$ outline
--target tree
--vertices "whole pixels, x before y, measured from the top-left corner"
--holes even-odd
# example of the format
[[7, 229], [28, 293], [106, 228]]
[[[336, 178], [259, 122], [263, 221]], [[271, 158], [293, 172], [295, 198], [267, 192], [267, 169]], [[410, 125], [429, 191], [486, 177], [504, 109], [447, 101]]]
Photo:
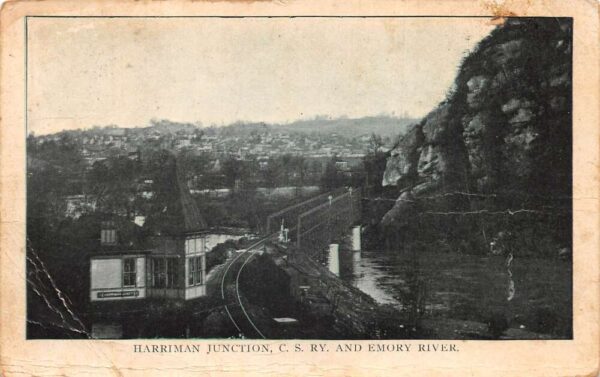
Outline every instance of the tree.
[[365, 184], [368, 194], [380, 194], [383, 188], [382, 185], [383, 178], [386, 168], [388, 154], [379, 150], [372, 150], [363, 157], [363, 164], [366, 184]]
[[321, 178], [321, 187], [324, 191], [328, 191], [338, 187], [341, 187], [344, 183], [343, 177], [338, 171], [335, 164], [336, 158], [334, 157], [329, 161], [327, 163], [325, 169]]
[[96, 196], [98, 209], [105, 212], [116, 213], [130, 213], [132, 209], [135, 192], [135, 184], [140, 172], [139, 162], [133, 161], [126, 157], [120, 156], [101, 161], [95, 162], [88, 174], [87, 181], [91, 192]]
[[283, 180], [282, 184], [286, 186], [289, 185], [290, 177], [290, 173], [293, 169], [293, 165], [294, 159], [292, 155], [290, 154], [285, 154], [280, 157], [281, 168], [283, 179]]
[[306, 176], [308, 169], [308, 165], [306, 159], [302, 156], [296, 156], [294, 160], [294, 168], [297, 174], [298, 178], [298, 185], [300, 186], [304, 186]]
[[230, 156], [222, 163], [222, 171], [225, 177], [225, 183], [228, 188], [235, 189], [236, 183], [242, 180], [244, 175], [244, 167], [242, 161], [238, 160], [231, 156]]
[[196, 176], [204, 175], [209, 169], [210, 160], [207, 155], [201, 154], [195, 154], [192, 150], [186, 149], [180, 152], [177, 158], [178, 164], [180, 164], [183, 172], [184, 172], [186, 179], [191, 179]]
[[266, 167], [262, 172], [262, 176], [264, 183], [266, 187], [271, 188], [277, 187], [280, 181], [280, 177], [282, 172], [282, 167], [280, 161], [277, 159], [270, 159]]
[[377, 153], [384, 144], [381, 136], [374, 133], [372, 133], [369, 140], [368, 148], [368, 152], [373, 154]]

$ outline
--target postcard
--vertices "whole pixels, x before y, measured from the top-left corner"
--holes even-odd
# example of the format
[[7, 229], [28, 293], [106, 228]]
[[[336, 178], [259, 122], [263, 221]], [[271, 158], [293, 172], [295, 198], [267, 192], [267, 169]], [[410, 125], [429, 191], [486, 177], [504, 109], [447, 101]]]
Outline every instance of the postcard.
[[4, 376], [163, 376], [386, 376], [393, 375], [556, 376], [597, 375], [599, 358], [599, 91], [598, 4], [586, 1], [489, 1], [208, 2], [68, 1], [6, 1], [1, 12], [0, 171], [1, 175], [0, 364]]

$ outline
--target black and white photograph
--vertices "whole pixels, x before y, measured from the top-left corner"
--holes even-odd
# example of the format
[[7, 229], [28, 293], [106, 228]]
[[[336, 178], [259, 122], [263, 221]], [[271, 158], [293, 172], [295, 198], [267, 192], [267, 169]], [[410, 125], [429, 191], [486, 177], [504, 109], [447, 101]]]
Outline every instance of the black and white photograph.
[[242, 344], [248, 339], [377, 340], [573, 340], [573, 17], [307, 16], [174, 17], [30, 16], [25, 18], [26, 191], [26, 338], [32, 339], [236, 339]]

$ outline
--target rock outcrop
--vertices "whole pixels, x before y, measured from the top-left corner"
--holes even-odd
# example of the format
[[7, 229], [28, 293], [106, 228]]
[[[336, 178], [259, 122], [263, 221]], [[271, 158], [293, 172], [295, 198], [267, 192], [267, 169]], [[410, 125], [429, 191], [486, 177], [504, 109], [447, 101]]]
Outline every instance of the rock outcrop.
[[[478, 44], [462, 63], [453, 87], [445, 100], [399, 139], [388, 160], [383, 182], [384, 186], [396, 185], [401, 192], [408, 190], [417, 197], [426, 198], [433, 196], [446, 198], [445, 206], [464, 211], [473, 210], [473, 201], [467, 199], [479, 197], [488, 199], [477, 203], [477, 210], [495, 211], [514, 208], [529, 208], [534, 210], [556, 206], [558, 198], [568, 198], [571, 194], [572, 86], [572, 21], [568, 19], [546, 18], [528, 19], [509, 19]], [[400, 201], [384, 218], [383, 224], [391, 224], [396, 219], [403, 216], [404, 205]]]

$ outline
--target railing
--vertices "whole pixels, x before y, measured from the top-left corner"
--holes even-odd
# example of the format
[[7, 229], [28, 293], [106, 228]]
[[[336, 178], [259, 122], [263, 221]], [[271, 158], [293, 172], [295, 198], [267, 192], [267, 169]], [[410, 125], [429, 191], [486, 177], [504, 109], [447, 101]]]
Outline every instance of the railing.
[[344, 187], [333, 191], [322, 194], [294, 205], [272, 214], [268, 216], [267, 221], [265, 234], [270, 234], [279, 231], [282, 221], [285, 228], [290, 229], [295, 228], [299, 216], [303, 213], [328, 201], [328, 197], [342, 194], [345, 190]]
[[360, 219], [361, 209], [361, 189], [343, 189], [343, 192], [336, 196], [333, 195], [329, 196], [327, 201], [299, 215], [297, 222], [295, 234], [295, 241], [297, 246], [302, 247], [308, 250], [318, 250], [330, 243], [334, 239], [345, 232], [351, 226]]

